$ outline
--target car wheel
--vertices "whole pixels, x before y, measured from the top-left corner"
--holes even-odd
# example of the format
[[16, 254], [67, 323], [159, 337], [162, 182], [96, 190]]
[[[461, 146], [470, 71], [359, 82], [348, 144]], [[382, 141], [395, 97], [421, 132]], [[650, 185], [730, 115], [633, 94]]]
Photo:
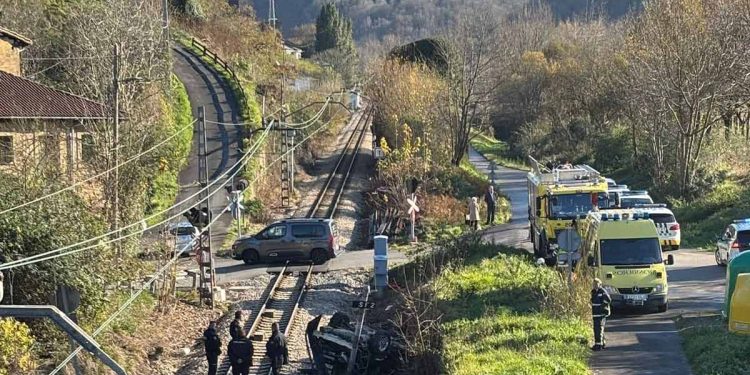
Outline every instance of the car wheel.
[[311, 259], [314, 264], [319, 265], [325, 263], [329, 258], [325, 250], [321, 249], [313, 249], [311, 253]]
[[720, 252], [719, 249], [716, 249], [715, 254], [715, 260], [717, 264], [718, 265], [722, 267], [727, 265], [726, 264], [726, 263], [721, 260]]
[[243, 262], [247, 265], [257, 264], [259, 261], [259, 255], [257, 251], [253, 249], [248, 249], [244, 251], [242, 256]]
[[666, 304], [659, 305], [657, 308], [658, 312], [661, 313], [666, 312], [668, 309], [668, 303], [664, 303]]

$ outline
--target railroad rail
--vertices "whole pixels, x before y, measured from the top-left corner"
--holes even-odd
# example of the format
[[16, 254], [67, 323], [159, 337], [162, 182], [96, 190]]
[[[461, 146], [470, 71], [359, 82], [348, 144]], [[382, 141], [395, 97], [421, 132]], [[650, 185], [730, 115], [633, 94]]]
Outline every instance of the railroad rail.
[[[307, 218], [319, 217], [328, 218], [333, 218], [344, 190], [348, 181], [367, 130], [367, 127], [374, 111], [370, 108], [366, 108], [361, 114], [355, 127], [345, 145], [335, 166], [329, 174], [323, 187], [319, 192], [317, 197], [307, 214]], [[325, 207], [325, 214], [322, 216], [318, 215]]]
[[[250, 369], [250, 374], [265, 375], [271, 374], [270, 358], [266, 357], [265, 344], [271, 335], [271, 325], [275, 322], [279, 322], [279, 327], [288, 338], [307, 286], [312, 274], [313, 264], [309, 264], [306, 272], [293, 272], [289, 270], [289, 262], [287, 262], [262, 297], [263, 303], [252, 314], [245, 325], [244, 329], [254, 346], [253, 365]], [[373, 113], [372, 109], [367, 108], [361, 112], [360, 116], [340, 155], [338, 160], [308, 213], [307, 218], [314, 217], [325, 208], [325, 218], [332, 218], [334, 214], [350, 176]], [[232, 367], [225, 355], [217, 373], [223, 375], [228, 373]]]

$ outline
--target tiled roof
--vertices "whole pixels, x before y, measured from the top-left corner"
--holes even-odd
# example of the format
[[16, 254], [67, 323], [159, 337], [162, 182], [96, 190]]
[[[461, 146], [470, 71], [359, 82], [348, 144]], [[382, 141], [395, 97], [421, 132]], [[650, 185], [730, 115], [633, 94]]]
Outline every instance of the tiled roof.
[[13, 42], [13, 46], [17, 48], [23, 48], [28, 46], [32, 44], [31, 40], [17, 33], [11, 31], [0, 26], [0, 38], [4, 38], [9, 39]]
[[24, 118], [31, 119], [104, 119], [108, 117], [108, 108], [104, 105], [70, 93], [48, 87], [21, 77], [0, 71], [0, 119]]

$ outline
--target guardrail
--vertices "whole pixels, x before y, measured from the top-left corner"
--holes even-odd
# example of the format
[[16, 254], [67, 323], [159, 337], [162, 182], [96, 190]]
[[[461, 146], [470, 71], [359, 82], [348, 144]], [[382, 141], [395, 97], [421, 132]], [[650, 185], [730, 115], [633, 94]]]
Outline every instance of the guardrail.
[[237, 75], [228, 62], [222, 59], [219, 55], [212, 51], [206, 46], [196, 39], [197, 38], [191, 37], [191, 45], [202, 53], [202, 55], [207, 57], [211, 60], [217, 65], [224, 69], [232, 78], [239, 90], [242, 96], [242, 100], [246, 100], [247, 97], [243, 87]]

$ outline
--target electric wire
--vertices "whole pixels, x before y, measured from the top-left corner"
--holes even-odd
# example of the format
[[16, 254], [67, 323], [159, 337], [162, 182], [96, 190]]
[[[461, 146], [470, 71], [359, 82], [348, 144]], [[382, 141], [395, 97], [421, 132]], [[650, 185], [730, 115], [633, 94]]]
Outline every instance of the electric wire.
[[241, 158], [234, 164], [209, 184], [192, 195], [175, 204], [140, 221], [132, 223], [123, 227], [98, 236], [56, 249], [24, 258], [0, 264], [0, 270], [9, 269], [31, 264], [86, 250], [131, 237], [147, 230], [152, 229], [173, 219], [182, 215], [182, 213], [178, 213], [171, 216], [154, 225], [149, 226], [138, 231], [116, 238], [101, 242], [79, 249], [63, 252], [81, 245], [102, 239], [142, 224], [143, 222], [159, 216], [186, 203], [201, 194], [208, 191], [208, 196], [190, 205], [194, 206], [208, 199], [220, 189], [210, 192], [210, 188], [218, 182], [227, 180], [230, 178], [224, 178], [230, 171], [235, 170], [232, 177], [239, 173], [241, 166], [237, 169], [236, 167], [249, 161], [249, 160], [260, 147], [261, 143], [267, 136], [271, 129], [271, 124], [265, 131], [260, 139], [254, 144], [252, 149]]
[[113, 171], [138, 159], [144, 155], [149, 153], [160, 147], [187, 129], [192, 128], [196, 120], [194, 121], [180, 129], [179, 129], [173, 134], [148, 149], [141, 152], [109, 169], [88, 178], [56, 191], [42, 196], [18, 205], [4, 210], [0, 211], [0, 215], [2, 215], [28, 206], [41, 201], [58, 195], [64, 192], [75, 189], [75, 188], [105, 175]]
[[[102, 332], [121, 314], [146, 290], [155, 282], [157, 278], [171, 266], [192, 244], [187, 244], [178, 252], [147, 281], [143, 286], [118, 308], [118, 310], [104, 322], [93, 332], [92, 337], [96, 337]], [[242, 190], [242, 193], [247, 189], [261, 177], [265, 171], [284, 157], [323, 129], [329, 126], [332, 121], [328, 121], [312, 132], [296, 145], [262, 168], [259, 174], [249, 183], [247, 188]], [[55, 375], [60, 371], [83, 349], [79, 345], [65, 360], [52, 371], [49, 375]], [[230, 209], [230, 205], [227, 205], [220, 214], [213, 218], [209, 224], [200, 231], [201, 234], [213, 225], [220, 217], [225, 212]]]

